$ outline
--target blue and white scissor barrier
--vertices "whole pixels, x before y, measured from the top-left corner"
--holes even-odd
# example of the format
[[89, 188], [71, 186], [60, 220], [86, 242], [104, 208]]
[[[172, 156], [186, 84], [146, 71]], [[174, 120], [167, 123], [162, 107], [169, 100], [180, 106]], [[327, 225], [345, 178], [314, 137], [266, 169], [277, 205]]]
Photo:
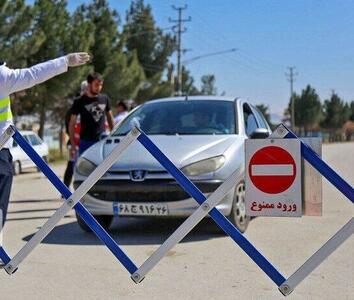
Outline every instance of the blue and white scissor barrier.
[[[287, 280], [228, 220], [223, 214], [218, 211], [215, 207], [234, 186], [244, 178], [244, 170], [241, 166], [212, 194], [207, 199], [197, 187], [182, 173], [140, 129], [135, 128], [115, 147], [111, 153], [82, 184], [72, 195], [68, 189], [26, 142], [14, 127], [10, 127], [0, 139], [0, 149], [3, 144], [1, 138], [7, 140], [12, 136], [43, 172], [57, 189], [62, 193], [67, 200], [19, 252], [12, 260], [4, 249], [0, 247], [0, 257], [5, 264], [4, 268], [11, 275], [23, 260], [49, 233], [66, 213], [73, 207], [96, 234], [106, 245], [129, 272], [134, 282], [139, 283], [166, 254], [178, 243], [208, 214], [247, 254], [269, 277], [279, 288], [284, 295], [289, 294], [298, 283], [314, 269], [323, 256], [327, 257], [337, 247], [353, 233], [354, 227], [353, 219], [345, 226], [313, 256], [314, 263], [310, 260]], [[158, 160], [183, 188], [186, 192], [198, 202], [200, 206], [146, 261], [138, 268], [98, 223], [79, 201], [95, 183], [111, 166], [125, 149], [136, 139]], [[354, 189], [342, 179], [309, 148], [305, 144], [301, 143], [302, 156], [307, 160], [326, 177], [330, 176], [329, 180], [353, 202], [354, 198]], [[281, 127], [276, 132], [280, 133], [280, 138], [297, 138], [287, 128]]]
[[104, 175], [117, 158], [136, 138], [138, 131], [136, 130], [127, 135], [120, 145], [114, 149], [110, 155], [106, 158], [73, 194], [54, 173], [39, 155], [33, 149], [14, 127], [10, 126], [0, 140], [0, 150], [6, 142], [6, 141], [13, 137], [18, 144], [34, 162], [61, 194], [65, 197], [66, 201], [62, 205], [53, 215], [11, 260], [3, 247], [0, 247], [0, 257], [4, 264], [4, 268], [7, 273], [11, 274], [15, 272], [20, 264], [33, 250], [53, 229], [60, 220], [68, 213], [70, 209], [74, 207], [76, 211], [80, 216], [92, 230], [110, 250], [123, 265], [131, 274], [135, 272], [137, 268], [131, 260], [122, 250], [113, 239], [79, 201], [90, 189], [96, 183], [98, 179]]
[[[354, 217], [353, 217], [333, 236], [297, 270], [285, 281], [279, 286], [279, 290], [285, 295], [290, 294], [299, 283], [306, 277], [345, 241], [354, 233]], [[300, 141], [301, 151], [301, 156], [307, 161], [323, 176], [341, 192], [354, 204], [354, 188], [342, 178], [327, 164], [307, 145], [304, 142]], [[280, 124], [270, 137], [271, 138], [296, 139], [299, 138], [285, 126]]]

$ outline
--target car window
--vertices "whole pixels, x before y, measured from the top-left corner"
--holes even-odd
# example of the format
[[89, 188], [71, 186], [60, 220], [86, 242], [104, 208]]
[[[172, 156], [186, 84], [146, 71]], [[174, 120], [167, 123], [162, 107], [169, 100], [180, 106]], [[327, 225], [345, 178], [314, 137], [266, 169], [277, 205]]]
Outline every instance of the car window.
[[256, 117], [261, 128], [269, 129], [268, 128], [267, 123], [264, 118], [264, 117], [260, 111], [257, 108], [253, 107], [252, 107], [254, 111]]
[[34, 134], [30, 134], [29, 136], [28, 134], [28, 139], [30, 143], [34, 146], [41, 145], [42, 143], [41, 139], [36, 135]]
[[147, 134], [153, 135], [160, 134], [179, 134], [183, 135], [214, 134], [236, 134], [235, 106], [234, 102], [218, 100], [187, 100], [185, 101], [171, 101], [151, 103], [146, 103], [129, 115], [115, 131], [112, 135], [125, 135], [135, 126], [139, 127]]
[[18, 146], [17, 142], [13, 139], [12, 148], [13, 146], [13, 148]]
[[259, 128], [256, 118], [253, 112], [249, 106], [248, 104], [244, 104], [243, 107], [243, 111], [245, 126], [245, 131], [247, 135], [250, 135], [253, 131], [254, 133], [255, 129]]

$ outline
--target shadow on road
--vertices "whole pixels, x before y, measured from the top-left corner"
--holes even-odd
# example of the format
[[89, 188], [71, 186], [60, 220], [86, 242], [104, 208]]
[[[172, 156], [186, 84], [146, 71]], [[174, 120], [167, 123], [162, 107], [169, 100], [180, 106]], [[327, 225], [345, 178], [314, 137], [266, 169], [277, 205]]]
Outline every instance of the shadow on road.
[[[110, 229], [109, 233], [119, 245], [152, 245], [161, 244], [176, 230], [183, 220], [141, 219], [126, 218], [122, 219], [116, 218]], [[95, 234], [84, 232], [75, 221], [67, 224], [57, 226], [44, 240], [42, 243], [47, 244], [74, 245], [98, 245], [102, 244]], [[193, 242], [217, 238], [226, 237], [217, 227], [212, 220], [204, 220], [194, 228], [182, 241], [182, 243], [189, 242]], [[29, 241], [33, 234], [22, 238], [26, 241]]]

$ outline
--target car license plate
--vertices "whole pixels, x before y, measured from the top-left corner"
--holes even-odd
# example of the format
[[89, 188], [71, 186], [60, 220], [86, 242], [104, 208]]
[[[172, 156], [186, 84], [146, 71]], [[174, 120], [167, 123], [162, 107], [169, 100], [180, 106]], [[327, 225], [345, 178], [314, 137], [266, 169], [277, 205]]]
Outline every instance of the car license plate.
[[115, 202], [113, 205], [113, 211], [115, 215], [121, 215], [132, 216], [136, 215], [145, 216], [164, 216], [168, 215], [168, 206], [164, 204], [144, 203], [123, 203], [119, 202], [119, 203]]

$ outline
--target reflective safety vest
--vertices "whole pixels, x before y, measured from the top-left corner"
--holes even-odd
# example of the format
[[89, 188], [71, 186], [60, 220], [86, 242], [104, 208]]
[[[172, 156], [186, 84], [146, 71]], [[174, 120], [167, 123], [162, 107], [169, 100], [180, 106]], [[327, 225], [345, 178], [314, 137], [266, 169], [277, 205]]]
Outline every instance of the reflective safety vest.
[[0, 123], [5, 121], [9, 121], [11, 120], [13, 116], [12, 115], [11, 108], [10, 103], [11, 105], [10, 98], [9, 96], [2, 99], [0, 99]]

